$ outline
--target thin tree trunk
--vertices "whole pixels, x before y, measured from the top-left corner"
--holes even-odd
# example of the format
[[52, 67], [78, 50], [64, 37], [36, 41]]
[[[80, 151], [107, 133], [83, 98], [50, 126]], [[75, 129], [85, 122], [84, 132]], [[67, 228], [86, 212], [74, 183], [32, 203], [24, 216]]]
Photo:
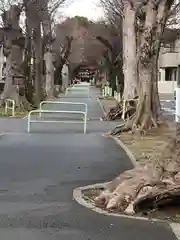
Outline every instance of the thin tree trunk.
[[46, 65], [46, 89], [45, 87], [46, 91], [47, 98], [55, 96], [54, 95], [54, 71], [53, 56], [50, 50], [49, 50], [45, 53], [44, 58]]
[[38, 106], [40, 104], [42, 97], [42, 91], [41, 87], [42, 79], [42, 46], [41, 31], [40, 22], [34, 31], [33, 41], [35, 57], [35, 102]]
[[25, 47], [25, 51], [24, 56], [25, 54], [24, 65], [24, 72], [26, 80], [26, 94], [27, 98], [30, 103], [33, 103], [33, 91], [32, 74], [31, 60], [32, 56], [32, 44], [31, 42], [32, 30], [29, 29], [28, 25], [28, 21], [26, 18], [26, 32]]

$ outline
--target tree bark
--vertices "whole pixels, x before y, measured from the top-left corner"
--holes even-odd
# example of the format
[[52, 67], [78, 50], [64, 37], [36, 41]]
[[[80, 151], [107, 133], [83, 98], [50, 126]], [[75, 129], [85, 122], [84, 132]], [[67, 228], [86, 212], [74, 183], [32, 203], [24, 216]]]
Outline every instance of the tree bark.
[[135, 11], [132, 7], [130, 3], [127, 1], [125, 1], [123, 13], [124, 13], [123, 26], [123, 52], [124, 56], [123, 57], [123, 62], [124, 82], [124, 91], [123, 96], [124, 100], [132, 99], [137, 96], [137, 65], [136, 44], [135, 23]]
[[41, 30], [41, 26], [40, 21], [38, 25], [34, 31], [33, 38], [33, 42], [35, 57], [35, 102], [38, 107], [43, 97], [42, 88], [42, 81], [43, 83], [42, 76], [42, 71], [43, 73], [42, 64], [43, 59], [42, 50], [42, 45]]
[[[26, 96], [28, 101], [33, 104], [33, 83], [32, 68], [31, 61], [33, 56], [32, 55], [32, 41], [31, 43], [32, 35], [32, 29], [29, 25], [28, 17], [26, 17], [25, 23], [26, 31], [25, 43], [24, 62], [24, 73], [26, 80]], [[27, 10], [27, 5], [25, 5], [25, 9], [26, 15], [27, 16], [28, 8]]]
[[[66, 39], [66, 43], [64, 47], [64, 50], [61, 56], [59, 56], [59, 53], [57, 53], [58, 59], [56, 63], [56, 67], [54, 72], [54, 76], [55, 84], [58, 89], [59, 86], [59, 89], [61, 84], [62, 86], [62, 76], [63, 78], [62, 73], [63, 67], [66, 63], [70, 54], [72, 45], [73, 37], [68, 37], [67, 35]], [[59, 93], [56, 90], [57, 94]]]
[[[5, 73], [6, 71], [6, 77], [4, 89], [1, 95], [1, 104], [3, 104], [5, 99], [10, 98], [14, 100], [15, 100], [16, 106], [16, 107], [20, 107], [27, 110], [31, 109], [30, 105], [27, 100], [25, 94], [25, 79], [23, 69], [23, 54], [24, 42], [24, 38], [22, 34], [21, 29], [19, 25], [19, 18], [21, 9], [17, 6], [16, 5], [12, 5], [9, 10], [3, 13], [4, 31], [5, 36], [4, 37], [4, 52], [6, 56], [6, 68]], [[20, 78], [24, 80], [21, 86], [15, 85], [17, 83], [13, 83], [13, 78]]]
[[46, 94], [48, 98], [53, 97], [54, 95], [54, 71], [53, 56], [50, 50], [49, 50], [45, 53], [44, 58], [46, 66]]

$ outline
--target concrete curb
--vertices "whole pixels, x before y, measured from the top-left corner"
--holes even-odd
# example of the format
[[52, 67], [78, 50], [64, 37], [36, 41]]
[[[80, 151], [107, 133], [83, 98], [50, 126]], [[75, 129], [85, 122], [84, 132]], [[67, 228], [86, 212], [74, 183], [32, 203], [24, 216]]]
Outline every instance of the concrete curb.
[[165, 221], [157, 219], [150, 219], [143, 217], [132, 216], [123, 214], [113, 213], [105, 211], [100, 208], [95, 206], [91, 203], [87, 202], [83, 197], [83, 193], [81, 193], [85, 190], [88, 190], [98, 188], [103, 188], [108, 182], [104, 183], [102, 183], [90, 185], [82, 187], [79, 187], [73, 190], [73, 199], [77, 201], [79, 204], [83, 206], [100, 214], [107, 215], [105, 216], [110, 216], [126, 218], [141, 220], [150, 221], [161, 222], [165, 222]]
[[97, 99], [97, 100], [100, 106], [103, 113], [104, 117], [106, 116], [106, 112], [104, 107], [99, 98], [98, 96]]
[[101, 209], [101, 208], [95, 206], [91, 203], [84, 200], [82, 191], [83, 192], [85, 190], [89, 190], [95, 188], [102, 188], [107, 183], [102, 183], [98, 184], [95, 184], [77, 188], [73, 190], [73, 198], [76, 202], [85, 207], [97, 213], [102, 214], [105, 216], [118, 217], [144, 221], [155, 222], [159, 222], [166, 223], [169, 225], [177, 239], [180, 240], [180, 224], [176, 223], [171, 223], [158, 219], [150, 219], [143, 217], [131, 216], [123, 214], [111, 213]]
[[111, 138], [115, 140], [118, 145], [120, 145], [121, 148], [125, 151], [127, 156], [128, 156], [132, 163], [134, 167], [137, 165], [136, 159], [133, 154], [125, 145], [120, 139], [116, 137], [110, 136]]

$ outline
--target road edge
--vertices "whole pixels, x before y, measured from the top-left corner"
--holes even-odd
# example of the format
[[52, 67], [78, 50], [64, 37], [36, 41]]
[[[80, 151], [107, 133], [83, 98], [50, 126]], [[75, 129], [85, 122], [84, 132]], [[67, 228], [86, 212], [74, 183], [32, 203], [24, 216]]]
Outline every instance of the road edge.
[[103, 104], [102, 104], [100, 99], [98, 95], [97, 97], [97, 100], [100, 106], [104, 116], [105, 117], [107, 113], [106, 112], [104, 107]]

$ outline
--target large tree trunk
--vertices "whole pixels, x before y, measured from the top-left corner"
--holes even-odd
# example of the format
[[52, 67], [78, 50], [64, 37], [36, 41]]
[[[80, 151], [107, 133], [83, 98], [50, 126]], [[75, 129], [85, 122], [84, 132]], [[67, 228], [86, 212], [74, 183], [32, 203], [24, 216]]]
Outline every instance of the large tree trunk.
[[133, 129], [135, 126], [136, 130], [138, 128], [143, 131], [147, 131], [153, 127], [157, 127], [157, 118], [158, 120], [157, 108], [158, 104], [156, 103], [157, 99], [152, 98], [155, 96], [156, 90], [156, 79], [152, 79], [152, 74], [153, 68], [149, 66], [148, 68], [146, 67], [141, 66], [139, 69], [139, 88], [140, 90], [139, 95], [139, 99], [137, 107], [135, 119], [133, 123]]
[[123, 59], [124, 67], [123, 65], [124, 77], [124, 91], [123, 96], [124, 100], [131, 99], [132, 99], [137, 96], [137, 67], [136, 48], [136, 44], [135, 23], [135, 10], [133, 9], [132, 8], [131, 4], [127, 1], [126, 0], [124, 7], [123, 32], [123, 51], [124, 55]]
[[[31, 107], [25, 96], [25, 78], [23, 72], [21, 68], [21, 64], [23, 63], [22, 57], [23, 53], [21, 48], [20, 47], [16, 45], [12, 45], [10, 54], [7, 56], [6, 61], [6, 66], [5, 77], [6, 77], [4, 89], [1, 95], [1, 99], [2, 103], [3, 103], [5, 99], [9, 98], [15, 101], [15, 105], [22, 110], [31, 110]], [[16, 85], [16, 80], [19, 79], [23, 82], [20, 86]]]
[[[16, 5], [12, 5], [9, 10], [4, 13], [2, 18], [3, 18], [5, 33], [4, 40], [5, 38], [4, 45], [4, 52], [6, 56], [6, 68], [5, 72], [6, 77], [4, 90], [3, 91], [1, 95], [1, 103], [5, 103], [4, 102], [5, 99], [10, 98], [14, 100], [16, 104], [16, 107], [19, 107], [24, 110], [24, 109], [28, 110], [31, 109], [30, 105], [27, 100], [25, 96], [25, 79], [23, 69], [23, 54], [24, 40], [19, 23], [19, 18], [21, 9], [17, 6]], [[17, 78], [21, 79], [23, 80], [21, 84], [19, 87], [19, 83], [16, 83]]]
[[[14, 45], [11, 47], [11, 51], [9, 55], [7, 56], [6, 61], [6, 68], [5, 75], [6, 77], [4, 89], [1, 95], [1, 99], [4, 100], [8, 98], [15, 100], [17, 106], [19, 106], [19, 103], [18, 90], [16, 85], [13, 85], [13, 77], [15, 76], [19, 76], [20, 74], [18, 71], [19, 63], [22, 63], [22, 51], [19, 46]], [[23, 77], [22, 74], [21, 76]]]
[[[146, 18], [142, 20], [141, 26], [144, 29], [140, 29], [134, 42], [138, 43], [136, 46], [136, 71], [138, 79], [138, 98], [139, 96], [138, 103], [136, 113], [125, 123], [119, 127], [119, 126], [110, 132], [113, 136], [123, 131], [127, 131], [137, 129], [144, 133], [153, 127], [157, 127], [160, 116], [160, 104], [158, 95], [157, 82], [157, 66], [159, 54], [160, 46], [165, 24], [167, 17], [169, 6], [164, 0], [160, 3], [158, 8], [155, 8], [153, 1], [149, 0], [146, 6]], [[131, 53], [130, 56], [126, 55], [125, 59], [132, 58]], [[123, 91], [126, 92], [126, 86]], [[125, 9], [129, 7], [126, 6], [125, 4]], [[140, 37], [138, 40], [139, 35]], [[126, 78], [125, 83], [126, 85]]]
[[53, 56], [51, 52], [51, 51], [48, 50], [45, 54], [44, 57], [45, 62], [46, 66], [46, 94], [48, 98], [50, 98], [54, 96], [54, 71]]

